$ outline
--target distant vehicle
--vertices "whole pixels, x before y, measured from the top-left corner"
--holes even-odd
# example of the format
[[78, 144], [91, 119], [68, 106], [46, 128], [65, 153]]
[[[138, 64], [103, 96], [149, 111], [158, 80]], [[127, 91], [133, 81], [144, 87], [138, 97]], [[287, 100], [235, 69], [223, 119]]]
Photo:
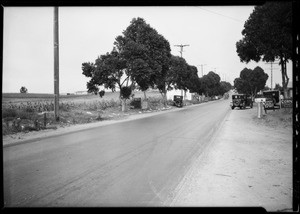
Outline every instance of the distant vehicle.
[[174, 104], [174, 105], [178, 107], [182, 107], [183, 105], [183, 96], [178, 95], [174, 95], [174, 100], [173, 98]]
[[247, 94], [235, 94], [233, 95], [232, 96], [232, 102], [230, 104], [232, 109], [236, 108], [234, 107], [239, 107], [241, 109], [245, 109], [248, 105], [251, 109], [253, 106], [253, 101], [251, 97], [246, 95]]
[[264, 104], [265, 109], [275, 109], [280, 108], [280, 91], [278, 90], [270, 90], [266, 91], [263, 91], [263, 97], [267, 98], [266, 99], [266, 102]]

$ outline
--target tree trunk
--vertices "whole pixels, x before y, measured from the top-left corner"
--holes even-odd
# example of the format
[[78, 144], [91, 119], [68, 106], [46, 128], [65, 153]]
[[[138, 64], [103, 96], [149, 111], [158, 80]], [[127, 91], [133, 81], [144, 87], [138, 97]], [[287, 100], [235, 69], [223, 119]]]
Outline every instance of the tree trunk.
[[288, 90], [287, 86], [289, 81], [289, 79], [287, 75], [286, 66], [286, 61], [284, 57], [282, 55], [280, 58], [281, 71], [282, 77], [282, 83], [284, 94], [284, 98], [287, 98], [288, 96]]
[[167, 107], [167, 94], [166, 96], [167, 90], [165, 89], [161, 90], [160, 91], [161, 95], [162, 95], [164, 107]]
[[167, 107], [167, 93], [166, 95], [167, 91], [165, 89], [163, 101], [164, 107]]
[[[121, 97], [121, 93], [120, 91], [119, 99], [121, 102], [121, 111], [124, 112], [126, 111], [126, 99], [124, 99]], [[121, 85], [120, 88], [121, 90]]]
[[147, 100], [146, 93], [146, 91], [144, 91], [144, 100]]
[[122, 111], [123, 112], [127, 111], [126, 110], [126, 100], [125, 99], [121, 99]]

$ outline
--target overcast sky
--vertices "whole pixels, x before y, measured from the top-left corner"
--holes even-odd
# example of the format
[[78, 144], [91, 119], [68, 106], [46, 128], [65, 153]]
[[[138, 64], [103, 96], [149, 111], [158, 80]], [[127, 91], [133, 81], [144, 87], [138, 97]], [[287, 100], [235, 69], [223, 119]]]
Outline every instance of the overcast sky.
[[[252, 69], [260, 65], [269, 76], [267, 86], [271, 87], [271, 65], [264, 62], [259, 63], [251, 62], [247, 64], [241, 63], [236, 51], [236, 42], [242, 38], [241, 32], [247, 19], [253, 10], [255, 6], [181, 6], [179, 7], [59, 7], [59, 69], [60, 93], [72, 93], [76, 91], [86, 90], [86, 83], [89, 79], [82, 75], [81, 66], [83, 62], [94, 62], [97, 57], [112, 50], [115, 38], [125, 30], [133, 18], [141, 17], [169, 41], [172, 55], [180, 56], [180, 48], [173, 45], [188, 44], [184, 49], [183, 56], [190, 65], [198, 66], [198, 77], [202, 77], [201, 64], [205, 64], [203, 70], [204, 75], [213, 70], [220, 75], [221, 79], [233, 84], [233, 80], [239, 76], [241, 70], [246, 67]], [[53, 39], [53, 29], [54, 7], [4, 7], [3, 44], [3, 77], [2, 92], [19, 92], [21, 86], [25, 86], [29, 93], [54, 93], [54, 62]], [[276, 82], [282, 84], [280, 67], [273, 64], [273, 88]], [[288, 75], [292, 80], [292, 62], [288, 66]]]

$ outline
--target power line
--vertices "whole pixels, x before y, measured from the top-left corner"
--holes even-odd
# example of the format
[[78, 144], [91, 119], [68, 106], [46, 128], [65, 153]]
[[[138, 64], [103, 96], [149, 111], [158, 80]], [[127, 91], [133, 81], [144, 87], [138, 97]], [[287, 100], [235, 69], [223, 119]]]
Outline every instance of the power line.
[[222, 14], [212, 11], [205, 9], [201, 7], [196, 7], [203, 10], [204, 10], [208, 12], [222, 16], [233, 20], [241, 23], [245, 23], [244, 22], [240, 20], [226, 15]]

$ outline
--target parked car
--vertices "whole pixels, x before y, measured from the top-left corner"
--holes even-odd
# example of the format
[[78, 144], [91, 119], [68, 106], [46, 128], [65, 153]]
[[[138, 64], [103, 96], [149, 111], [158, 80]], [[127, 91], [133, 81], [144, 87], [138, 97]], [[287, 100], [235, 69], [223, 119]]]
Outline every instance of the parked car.
[[266, 102], [264, 104], [265, 109], [279, 109], [280, 107], [280, 91], [278, 90], [269, 90], [267, 91], [263, 91], [263, 96], [266, 98]]
[[247, 96], [246, 94], [236, 94], [232, 95], [232, 102], [230, 104], [232, 109], [236, 108], [234, 107], [239, 107], [241, 109], [246, 109], [244, 108], [248, 107], [252, 108], [253, 106], [253, 101], [251, 96]]
[[183, 105], [183, 96], [178, 95], [174, 95], [174, 100], [173, 98], [174, 104], [174, 105], [178, 107], [182, 107]]

